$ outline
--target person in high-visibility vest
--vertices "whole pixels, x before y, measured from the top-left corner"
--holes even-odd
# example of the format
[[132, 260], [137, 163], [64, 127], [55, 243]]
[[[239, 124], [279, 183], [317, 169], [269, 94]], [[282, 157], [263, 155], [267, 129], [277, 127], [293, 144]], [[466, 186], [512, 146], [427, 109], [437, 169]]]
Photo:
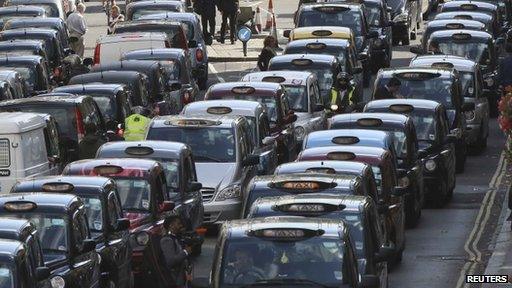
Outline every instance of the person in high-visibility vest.
[[330, 109], [335, 113], [340, 113], [347, 112], [347, 108], [352, 107], [358, 102], [357, 96], [354, 93], [354, 88], [351, 83], [352, 77], [348, 73], [342, 72], [337, 75], [335, 85], [331, 90]]
[[136, 112], [125, 119], [125, 126], [124, 137], [126, 141], [140, 141], [144, 140], [146, 132], [149, 126], [151, 120], [149, 117], [150, 113], [148, 109], [141, 107], [136, 107], [133, 112]]

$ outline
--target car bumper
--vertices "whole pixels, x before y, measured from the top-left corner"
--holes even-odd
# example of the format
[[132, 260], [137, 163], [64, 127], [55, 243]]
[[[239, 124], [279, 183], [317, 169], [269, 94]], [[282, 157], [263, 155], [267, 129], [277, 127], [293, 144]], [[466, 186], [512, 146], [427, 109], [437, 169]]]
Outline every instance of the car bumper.
[[442, 175], [429, 174], [424, 176], [424, 185], [426, 189], [425, 190], [424, 188], [425, 194], [431, 195], [435, 195], [443, 192], [439, 190], [440, 186], [440, 181], [442, 181]]
[[480, 124], [467, 124], [465, 134], [466, 132], [466, 142], [471, 145], [471, 144], [475, 144], [478, 140], [479, 135], [481, 135], [481, 130], [482, 128]]
[[242, 205], [240, 200], [227, 200], [223, 201], [212, 201], [204, 204], [204, 224], [215, 224], [222, 221], [231, 220], [240, 218], [241, 209]]

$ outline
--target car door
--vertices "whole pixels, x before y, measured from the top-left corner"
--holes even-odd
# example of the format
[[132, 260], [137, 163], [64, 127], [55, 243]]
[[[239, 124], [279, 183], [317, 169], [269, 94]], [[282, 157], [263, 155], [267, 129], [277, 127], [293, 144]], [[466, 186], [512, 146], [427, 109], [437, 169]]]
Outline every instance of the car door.
[[200, 190], [192, 191], [188, 191], [187, 187], [193, 182], [197, 182], [197, 178], [195, 168], [195, 164], [191, 154], [189, 154], [184, 156], [183, 163], [183, 178], [183, 183], [182, 187], [184, 187], [182, 195], [182, 208], [188, 222], [190, 222], [188, 227], [191, 228], [192, 231], [199, 227], [203, 224], [204, 208], [202, 201], [202, 198]]
[[311, 110], [312, 117], [310, 121], [312, 125], [312, 131], [326, 130], [327, 126], [327, 119], [324, 107], [323, 99], [321, 96], [317, 80], [313, 81], [315, 82], [310, 82], [308, 89], [310, 110]]
[[[479, 69], [476, 69], [475, 78], [475, 85], [474, 89], [475, 89], [474, 93], [475, 97], [474, 99], [475, 103], [475, 117], [482, 120], [480, 124], [482, 125], [481, 127], [482, 131], [481, 132], [483, 136], [487, 135], [488, 131], [489, 115], [489, 102], [483, 90], [483, 80], [482, 75]], [[467, 98], [470, 100], [472, 99]]]
[[90, 237], [87, 219], [85, 215], [85, 209], [82, 208], [75, 211], [72, 218], [71, 228], [73, 252], [71, 258], [70, 276], [74, 278], [72, 282], [76, 283], [78, 287], [95, 287], [93, 284], [99, 279], [95, 279], [99, 274], [99, 266], [94, 259], [97, 257], [96, 252], [92, 251], [87, 253], [83, 253], [84, 245], [84, 241]]
[[401, 242], [401, 236], [403, 223], [403, 215], [404, 211], [403, 202], [403, 196], [399, 196], [394, 193], [397, 181], [396, 168], [393, 160], [391, 154], [387, 154], [382, 161], [382, 166], [381, 170], [382, 178], [382, 192], [383, 192], [389, 195], [388, 205], [389, 209], [387, 215], [387, 220], [389, 221], [387, 226], [388, 230], [393, 238], [392, 240], [398, 249]]
[[[288, 157], [287, 161], [291, 161], [295, 159], [297, 153], [296, 144], [296, 139], [294, 133], [294, 123], [283, 123], [284, 127], [283, 128], [282, 134], [284, 137], [285, 146], [288, 150]], [[284, 89], [281, 96], [279, 99], [283, 117], [286, 116], [292, 111], [289, 104], [288, 99], [286, 92]]]
[[241, 179], [240, 183], [243, 190], [252, 178], [257, 175], [257, 166], [255, 165], [250, 166], [246, 166], [241, 163], [244, 159], [251, 154], [254, 149], [252, 143], [247, 122], [244, 121], [245, 125], [238, 125], [236, 129], [237, 129], [238, 148], [240, 157], [238, 161], [241, 162], [238, 164], [241, 168]]
[[379, 277], [382, 283], [387, 283], [387, 265], [385, 261], [381, 262], [377, 262], [375, 258], [376, 253], [378, 253], [381, 247], [384, 245], [385, 241], [384, 235], [380, 225], [379, 224], [379, 216], [375, 205], [370, 201], [365, 210], [365, 216], [367, 225], [364, 229], [366, 230], [365, 235], [368, 239], [364, 242], [368, 248], [366, 251], [367, 259], [368, 271]]
[[114, 262], [109, 264], [112, 265], [109, 270], [114, 271], [117, 276], [118, 285], [122, 287], [129, 284], [131, 273], [131, 249], [129, 243], [129, 237], [130, 235], [128, 230], [120, 231], [115, 231], [119, 219], [123, 218], [123, 214], [117, 191], [113, 188], [107, 195], [107, 211], [109, 227], [110, 233], [107, 233], [105, 240], [106, 240], [105, 246], [113, 261]]
[[439, 131], [439, 138], [438, 140], [441, 146], [441, 151], [440, 153], [444, 160], [447, 174], [448, 183], [448, 187], [454, 187], [455, 181], [456, 162], [455, 145], [454, 143], [450, 143], [446, 141], [446, 137], [449, 133], [449, 123], [445, 108], [441, 107], [436, 114], [438, 114], [436, 118], [439, 119], [436, 124], [438, 127], [437, 131]]
[[277, 146], [276, 142], [264, 144], [263, 139], [270, 136], [270, 129], [268, 115], [264, 112], [259, 115], [257, 120], [258, 130], [257, 137], [256, 141], [259, 142], [254, 144], [255, 148], [253, 153], [260, 156], [260, 162], [258, 165], [258, 175], [268, 175], [273, 174], [278, 164]]

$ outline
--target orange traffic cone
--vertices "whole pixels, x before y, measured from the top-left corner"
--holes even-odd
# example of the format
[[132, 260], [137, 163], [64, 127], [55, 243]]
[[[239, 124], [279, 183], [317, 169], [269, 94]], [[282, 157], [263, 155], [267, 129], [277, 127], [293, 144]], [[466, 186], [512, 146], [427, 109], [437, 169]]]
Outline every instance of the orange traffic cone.
[[261, 33], [262, 31], [261, 19], [260, 8], [258, 5], [256, 9], [255, 20], [255, 27], [257, 34]]
[[274, 21], [273, 16], [274, 12], [273, 9], [273, 1], [271, 0], [269, 0], [267, 15], [267, 19], [265, 29], [263, 30], [270, 30], [274, 23], [272, 22]]

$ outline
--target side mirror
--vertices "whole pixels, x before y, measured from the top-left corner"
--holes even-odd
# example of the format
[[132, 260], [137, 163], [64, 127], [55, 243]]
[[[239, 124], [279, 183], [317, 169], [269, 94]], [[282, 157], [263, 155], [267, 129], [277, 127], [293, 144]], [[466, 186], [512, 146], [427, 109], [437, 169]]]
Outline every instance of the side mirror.
[[92, 66], [94, 63], [93, 59], [89, 57], [88, 58], [84, 58], [82, 61], [82, 64], [86, 66]]
[[291, 30], [284, 30], [283, 35], [284, 37], [289, 38], [291, 34]]
[[386, 9], [387, 12], [392, 12], [392, 8], [388, 6]]
[[193, 278], [191, 285], [192, 283], [192, 287], [201, 288], [208, 288], [209, 286], [209, 279], [204, 277]]
[[72, 55], [77, 53], [73, 50], [69, 48], [65, 48], [67, 49], [64, 49], [64, 55], [67, 56]]
[[352, 70], [352, 74], [359, 74], [363, 72], [363, 68], [361, 67], [353, 67]]
[[165, 212], [172, 211], [174, 209], [175, 205], [175, 203], [171, 201], [162, 201], [164, 202], [159, 205], [159, 212]]
[[189, 48], [197, 48], [198, 46], [198, 44], [196, 40], [190, 40], [188, 43]]
[[119, 219], [118, 219], [116, 224], [115, 231], [118, 232], [120, 232], [129, 229], [130, 225], [130, 223], [129, 219], [125, 218], [121, 218]]
[[379, 37], [379, 33], [376, 31], [371, 31], [367, 34], [367, 38], [371, 39], [373, 38], [377, 38]]
[[475, 110], [475, 103], [473, 102], [465, 102], [462, 106], [461, 108], [462, 112], [465, 112]]
[[425, 54], [425, 51], [421, 48], [417, 46], [413, 46], [415, 47], [410, 47], [410, 52], [414, 54], [421, 55]]
[[45, 266], [41, 267], [37, 267], [36, 270], [36, 275], [37, 281], [41, 281], [49, 278], [51, 274], [49, 268]]
[[313, 106], [315, 112], [322, 111], [325, 109], [324, 105], [320, 104], [315, 104], [314, 107]]
[[259, 164], [260, 160], [259, 156], [257, 155], [251, 154], [247, 156], [243, 159], [242, 164], [244, 166], [253, 166]]
[[82, 253], [87, 253], [95, 250], [96, 248], [96, 242], [94, 240], [90, 239], [85, 239], [83, 243], [83, 248], [81, 252]]
[[502, 45], [505, 44], [505, 38], [503, 37], [498, 37], [495, 42], [497, 46], [498, 45]]
[[406, 177], [407, 175], [407, 171], [404, 169], [396, 169], [397, 173], [397, 177], [400, 178]]
[[197, 182], [193, 181], [195, 182], [190, 182], [188, 185], [186, 193], [187, 192], [192, 192], [199, 191], [202, 187], [202, 183]]
[[369, 59], [368, 54], [367, 54], [363, 52], [364, 53], [359, 53], [357, 57], [359, 59], [357, 60], [363, 61], [367, 61]]
[[376, 262], [383, 262], [391, 260], [391, 258], [394, 256], [395, 250], [393, 247], [391, 247], [384, 246], [380, 248], [378, 253], [376, 253], [374, 257]]
[[362, 288], [376, 288], [380, 287], [380, 280], [378, 276], [370, 274], [365, 275], [361, 276], [361, 281], [359, 287]]
[[170, 90], [172, 91], [176, 91], [181, 89], [182, 88], [182, 84], [178, 82], [174, 82], [170, 84]]
[[268, 136], [264, 138], [263, 137], [262, 144], [266, 146], [269, 145], [273, 145], [276, 141], [276, 139], [274, 137]]

